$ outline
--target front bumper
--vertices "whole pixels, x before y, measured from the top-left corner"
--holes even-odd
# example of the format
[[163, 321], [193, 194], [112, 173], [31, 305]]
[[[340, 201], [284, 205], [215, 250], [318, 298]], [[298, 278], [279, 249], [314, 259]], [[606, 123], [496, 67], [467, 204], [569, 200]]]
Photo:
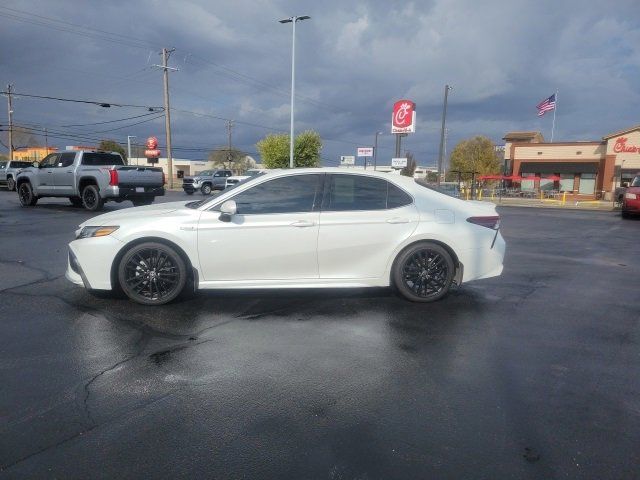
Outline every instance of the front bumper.
[[112, 236], [104, 236], [106, 237], [89, 238], [72, 241], [69, 245], [68, 263], [65, 277], [74, 284], [83, 286], [88, 289], [105, 290], [111, 290], [113, 286], [111, 280], [111, 271], [114, 260], [120, 250], [124, 247], [124, 243]]
[[622, 209], [624, 212], [633, 213], [640, 213], [640, 199], [636, 199], [634, 200], [625, 198], [623, 202]]

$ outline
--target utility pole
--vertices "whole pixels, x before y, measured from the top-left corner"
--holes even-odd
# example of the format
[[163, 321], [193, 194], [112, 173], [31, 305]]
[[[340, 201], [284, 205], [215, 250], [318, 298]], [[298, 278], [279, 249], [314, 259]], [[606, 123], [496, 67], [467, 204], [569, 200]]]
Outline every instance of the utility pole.
[[384, 133], [376, 131], [375, 135], [374, 146], [373, 160], [374, 162], [374, 171], [376, 171], [377, 167], [377, 162], [378, 142], [378, 136]]
[[162, 57], [162, 65], [152, 65], [155, 67], [162, 68], [163, 70], [165, 122], [166, 143], [168, 168], [169, 188], [173, 188], [173, 165], [171, 147], [171, 125], [170, 114], [169, 87], [168, 74], [169, 70], [174, 71], [178, 71], [178, 69], [170, 67], [167, 65], [169, 57], [175, 50], [175, 48], [169, 49], [163, 48], [161, 53]]
[[[127, 138], [127, 151], [128, 159], [127, 157], [128, 162], [126, 163], [132, 164], [130, 163], [131, 161], [131, 138], [137, 138], [137, 136], [132, 136], [128, 135]], [[136, 159], [136, 165], [138, 162], [137, 157]]]
[[9, 160], [13, 160], [13, 126], [12, 117], [13, 113], [12, 104], [12, 90], [13, 86], [9, 83], [7, 86], [8, 111], [9, 131]]
[[232, 157], [231, 149], [232, 139], [232, 129], [234, 125], [234, 124], [233, 120], [228, 120], [226, 123], [228, 141], [227, 146], [227, 154], [228, 168], [231, 169]]
[[438, 162], [437, 183], [439, 185], [441, 181], [442, 166], [443, 160], [443, 152], [445, 132], [448, 95], [448, 94], [452, 87], [448, 85], [445, 85], [444, 103], [442, 119], [441, 136], [440, 142]]
[[45, 126], [44, 130], [45, 138], [45, 156], [49, 154], [48, 149], [48, 136], [47, 129]]

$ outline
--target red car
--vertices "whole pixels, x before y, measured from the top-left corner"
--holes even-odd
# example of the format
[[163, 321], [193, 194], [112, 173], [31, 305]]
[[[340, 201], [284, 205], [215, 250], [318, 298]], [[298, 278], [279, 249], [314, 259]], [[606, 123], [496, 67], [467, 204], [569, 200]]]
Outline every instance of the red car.
[[625, 190], [623, 199], [622, 204], [622, 216], [627, 217], [632, 214], [640, 214], [640, 176], [636, 176], [631, 183], [629, 187]]

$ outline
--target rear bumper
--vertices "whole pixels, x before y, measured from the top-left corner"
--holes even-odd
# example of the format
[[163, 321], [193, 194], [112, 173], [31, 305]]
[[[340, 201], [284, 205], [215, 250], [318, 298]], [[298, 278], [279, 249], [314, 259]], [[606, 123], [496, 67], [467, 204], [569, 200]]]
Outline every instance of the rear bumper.
[[161, 196], [165, 196], [165, 191], [164, 186], [159, 187], [139, 186], [123, 186], [122, 185], [115, 187], [109, 187], [111, 189], [111, 194], [107, 193], [106, 198], [118, 198], [122, 199], [143, 198]]
[[498, 276], [503, 272], [503, 262], [506, 249], [506, 244], [499, 230], [492, 248], [488, 247], [466, 250], [459, 253], [459, 260], [463, 265], [464, 271], [462, 281], [465, 282]]

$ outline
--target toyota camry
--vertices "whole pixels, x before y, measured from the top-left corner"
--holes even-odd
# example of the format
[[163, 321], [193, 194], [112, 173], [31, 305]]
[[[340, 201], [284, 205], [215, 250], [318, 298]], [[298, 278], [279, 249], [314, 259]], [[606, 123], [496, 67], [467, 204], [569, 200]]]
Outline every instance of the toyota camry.
[[378, 172], [323, 168], [315, 169], [276, 170], [244, 181], [216, 196], [199, 201], [166, 203], [120, 210], [94, 217], [80, 225], [75, 238], [69, 245], [67, 279], [90, 290], [115, 290], [123, 292], [132, 300], [147, 305], [161, 305], [176, 299], [185, 289], [249, 289], [383, 287], [392, 286], [406, 299], [418, 302], [435, 301], [445, 296], [452, 286], [502, 274], [505, 247], [495, 206], [490, 203], [466, 202], [427, 188], [408, 177]]

